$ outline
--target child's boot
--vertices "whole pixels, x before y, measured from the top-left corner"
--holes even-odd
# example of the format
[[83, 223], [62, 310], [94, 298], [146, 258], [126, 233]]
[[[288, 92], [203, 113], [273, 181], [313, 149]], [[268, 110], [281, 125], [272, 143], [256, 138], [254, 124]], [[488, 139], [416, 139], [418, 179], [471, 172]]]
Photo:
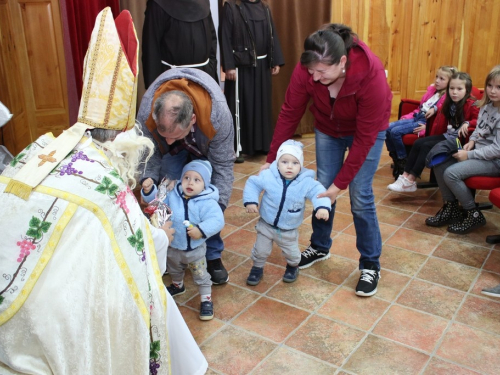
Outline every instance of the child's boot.
[[463, 220], [457, 223], [450, 225], [447, 230], [452, 233], [459, 234], [466, 234], [477, 228], [486, 225], [486, 220], [483, 214], [476, 208], [472, 209], [466, 210], [463, 216]]
[[295, 282], [299, 274], [299, 267], [297, 266], [293, 267], [287, 264], [286, 269], [283, 277], [283, 281], [289, 283]]
[[248, 285], [255, 286], [259, 284], [263, 276], [263, 269], [262, 267], [258, 267], [252, 266], [250, 273], [246, 281]]
[[437, 213], [434, 217], [430, 217], [425, 220], [426, 225], [434, 227], [438, 227], [443, 226], [449, 224], [453, 224], [458, 222], [462, 220], [462, 213], [457, 200], [450, 202], [445, 202], [443, 206]]

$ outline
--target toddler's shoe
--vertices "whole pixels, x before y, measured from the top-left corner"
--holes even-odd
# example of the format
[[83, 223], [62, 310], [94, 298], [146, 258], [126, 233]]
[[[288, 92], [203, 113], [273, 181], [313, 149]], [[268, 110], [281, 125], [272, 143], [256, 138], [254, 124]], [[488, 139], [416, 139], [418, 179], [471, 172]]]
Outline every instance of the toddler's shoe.
[[199, 319], [203, 321], [212, 320], [214, 316], [213, 302], [211, 301], [203, 301], [205, 302], [201, 302]]
[[186, 290], [184, 284], [180, 287], [177, 285], [173, 283], [171, 285], [167, 287], [168, 292], [169, 292], [172, 297], [178, 295], [184, 294]]
[[296, 281], [299, 274], [299, 266], [293, 267], [287, 264], [286, 269], [283, 277], [283, 281], [289, 283]]
[[246, 281], [248, 285], [255, 286], [259, 284], [263, 276], [263, 268], [253, 266], [251, 269], [250, 273]]

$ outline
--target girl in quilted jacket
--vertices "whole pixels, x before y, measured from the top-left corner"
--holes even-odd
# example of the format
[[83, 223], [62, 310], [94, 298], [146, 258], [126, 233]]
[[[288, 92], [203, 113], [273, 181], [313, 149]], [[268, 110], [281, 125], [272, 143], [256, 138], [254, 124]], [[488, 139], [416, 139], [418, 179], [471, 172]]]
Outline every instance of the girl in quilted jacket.
[[[478, 104], [481, 108], [476, 128], [470, 137], [469, 142], [460, 150], [445, 162], [434, 167], [436, 177], [444, 204], [435, 216], [426, 219], [426, 224], [433, 227], [448, 225], [448, 232], [459, 234], [466, 234], [478, 227], [485, 225], [486, 221], [482, 213], [477, 209], [473, 195], [465, 184], [464, 180], [472, 176], [500, 176], [500, 65], [496, 65], [486, 77], [484, 96]], [[462, 209], [458, 207], [460, 202]]]
[[450, 66], [441, 66], [436, 70], [435, 82], [428, 87], [426, 92], [421, 99], [419, 107], [412, 112], [402, 116], [398, 121], [392, 122], [386, 132], [386, 146], [393, 161], [394, 168], [393, 175], [396, 179], [399, 175], [403, 173], [406, 162], [407, 154], [405, 146], [402, 140], [403, 135], [412, 133], [421, 135], [425, 135], [426, 121], [437, 114], [444, 102], [447, 85], [451, 77], [458, 70], [454, 67]]
[[460, 137], [466, 138], [470, 130], [475, 128], [476, 126], [479, 109], [475, 104], [475, 98], [471, 97], [472, 85], [472, 81], [468, 73], [461, 72], [456, 72], [452, 76], [448, 84], [447, 91], [447, 95], [442, 107], [438, 112], [432, 128], [430, 136], [418, 139], [414, 144], [409, 155], [403, 172], [394, 183], [387, 186], [389, 190], [397, 192], [414, 192], [417, 188], [415, 180], [419, 177], [424, 168], [427, 155], [434, 145], [446, 139], [452, 139]]

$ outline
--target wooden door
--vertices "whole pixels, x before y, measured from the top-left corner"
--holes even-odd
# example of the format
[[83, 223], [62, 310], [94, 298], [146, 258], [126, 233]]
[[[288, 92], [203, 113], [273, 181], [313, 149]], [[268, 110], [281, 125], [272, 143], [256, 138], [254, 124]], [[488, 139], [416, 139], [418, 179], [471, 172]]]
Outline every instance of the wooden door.
[[62, 31], [58, 0], [0, 0], [0, 99], [14, 115], [10, 122], [3, 129], [3, 142], [12, 154], [16, 154], [42, 134], [51, 132], [56, 136], [69, 126], [69, 121]]

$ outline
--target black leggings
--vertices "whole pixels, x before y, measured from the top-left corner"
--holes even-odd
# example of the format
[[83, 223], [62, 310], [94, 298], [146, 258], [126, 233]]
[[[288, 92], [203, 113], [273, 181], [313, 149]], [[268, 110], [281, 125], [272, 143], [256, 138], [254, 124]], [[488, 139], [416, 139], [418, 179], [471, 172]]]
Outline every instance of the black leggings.
[[446, 139], [444, 135], [435, 135], [417, 139], [413, 145], [409, 154], [407, 160], [404, 170], [407, 173], [419, 177], [425, 167], [425, 163], [427, 155], [432, 148], [438, 143]]

